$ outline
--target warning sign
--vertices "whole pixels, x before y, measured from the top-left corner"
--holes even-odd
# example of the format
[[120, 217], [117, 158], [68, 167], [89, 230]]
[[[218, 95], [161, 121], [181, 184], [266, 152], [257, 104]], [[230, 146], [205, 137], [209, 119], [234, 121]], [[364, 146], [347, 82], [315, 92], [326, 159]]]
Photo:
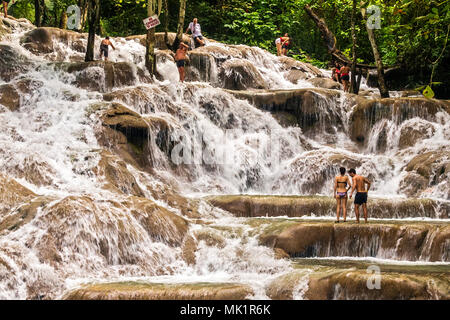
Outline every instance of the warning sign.
[[143, 22], [147, 30], [148, 30], [155, 27], [160, 24], [160, 22], [157, 15], [156, 14], [143, 20]]

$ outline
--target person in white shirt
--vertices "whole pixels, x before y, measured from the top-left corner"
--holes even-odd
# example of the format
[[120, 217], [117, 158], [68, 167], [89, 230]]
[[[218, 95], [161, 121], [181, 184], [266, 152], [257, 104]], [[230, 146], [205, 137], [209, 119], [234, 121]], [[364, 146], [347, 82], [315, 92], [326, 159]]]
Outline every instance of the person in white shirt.
[[193, 22], [190, 23], [185, 33], [188, 33], [189, 29], [191, 31], [193, 39], [194, 39], [195, 47], [202, 46], [206, 45], [205, 44], [205, 42], [201, 33], [201, 27], [199, 23], [197, 18], [195, 18], [194, 17]]

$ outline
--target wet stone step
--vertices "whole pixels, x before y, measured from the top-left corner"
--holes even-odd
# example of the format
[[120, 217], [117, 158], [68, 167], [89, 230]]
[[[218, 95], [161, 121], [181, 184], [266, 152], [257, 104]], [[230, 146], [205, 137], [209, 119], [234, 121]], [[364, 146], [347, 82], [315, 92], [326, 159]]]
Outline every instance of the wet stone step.
[[299, 219], [265, 218], [251, 218], [246, 222], [255, 228], [254, 232], [258, 237], [261, 244], [274, 248], [278, 253], [283, 252], [292, 257], [373, 257], [387, 259], [414, 261], [450, 261], [450, 223], [441, 221], [428, 222], [418, 221], [407, 222], [403, 221], [378, 221], [359, 224], [353, 221], [337, 224], [329, 220], [306, 221]]
[[62, 299], [71, 300], [243, 300], [252, 295], [254, 291], [248, 286], [243, 284], [225, 283], [184, 283], [172, 284], [131, 281], [129, 282], [97, 283], [93, 284], [86, 284], [65, 294]]
[[[336, 212], [336, 201], [333, 197], [317, 196], [289, 196], [257, 195], [224, 195], [222, 196], [209, 196], [205, 198], [213, 205], [229, 212], [236, 216], [241, 217], [285, 216], [290, 217], [313, 216], [335, 216]], [[428, 199], [418, 199], [414, 198], [400, 199], [391, 199], [369, 198], [368, 203], [368, 213], [370, 218], [385, 218], [389, 219], [393, 218], [422, 217], [442, 219], [448, 219], [450, 211], [450, 202]], [[353, 203], [349, 200], [347, 208], [349, 217], [354, 216], [353, 209]]]
[[450, 264], [422, 264], [410, 263], [404, 264], [380, 261], [337, 259], [293, 259], [293, 265], [296, 270], [275, 279], [267, 286], [266, 291], [267, 296], [272, 299], [307, 299], [330, 300], [367, 299], [376, 300], [443, 299], [450, 299]]

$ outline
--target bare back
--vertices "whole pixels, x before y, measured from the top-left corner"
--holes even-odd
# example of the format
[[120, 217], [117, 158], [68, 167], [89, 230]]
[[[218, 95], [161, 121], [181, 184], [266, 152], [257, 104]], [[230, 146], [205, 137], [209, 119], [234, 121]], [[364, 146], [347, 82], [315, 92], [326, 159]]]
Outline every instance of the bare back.
[[366, 188], [366, 184], [370, 186], [370, 182], [364, 177], [359, 175], [355, 175], [352, 179], [354, 187], [355, 187], [357, 192], [366, 192], [369, 190], [367, 189]]

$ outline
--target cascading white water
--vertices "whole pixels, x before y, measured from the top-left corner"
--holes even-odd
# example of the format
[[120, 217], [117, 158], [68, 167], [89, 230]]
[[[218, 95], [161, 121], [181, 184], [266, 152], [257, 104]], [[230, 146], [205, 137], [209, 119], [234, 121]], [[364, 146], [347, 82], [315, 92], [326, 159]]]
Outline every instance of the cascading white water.
[[[4, 108], [0, 114], [0, 162], [2, 171], [38, 195], [48, 197], [48, 201], [38, 209], [31, 221], [16, 230], [3, 230], [0, 234], [0, 298], [57, 298], [67, 289], [87, 281], [109, 281], [138, 278], [156, 282], [240, 282], [252, 286], [256, 298], [266, 298], [264, 287], [268, 282], [291, 270], [290, 262], [276, 259], [272, 250], [259, 244], [256, 236], [245, 222], [201, 201], [198, 210], [201, 218], [211, 224], [197, 224], [194, 219], [186, 218], [190, 223], [188, 234], [196, 238], [199, 232], [208, 232], [221, 239], [219, 246], [198, 240], [195, 265], [188, 265], [182, 258], [182, 247], [168, 244], [164, 234], [157, 237], [147, 230], [148, 225], [134, 214], [133, 210], [143, 210], [142, 205], [127, 194], [120, 194], [105, 188], [102, 178], [95, 173], [105, 149], [97, 142], [97, 133], [101, 125], [91, 106], [104, 103], [103, 92], [107, 91], [104, 68], [96, 66], [83, 70], [85, 77], [97, 82], [100, 90], [87, 91], [76, 86], [76, 73], [69, 73], [56, 66], [54, 61], [82, 61], [83, 54], [55, 40], [55, 52], [41, 56], [32, 54], [20, 45], [20, 39], [30, 27], [18, 27], [0, 43], [13, 47], [17, 54], [29, 58], [33, 67], [13, 80], [27, 79], [36, 85], [20, 97], [20, 110], [14, 112]], [[171, 213], [181, 215], [178, 207], [153, 196], [149, 189], [163, 188], [168, 180], [184, 196], [212, 194], [331, 194], [332, 181], [341, 160], [353, 159], [358, 171], [374, 179], [374, 195], [400, 197], [399, 187], [406, 163], [419, 153], [447, 147], [450, 130], [449, 113], [439, 112], [435, 121], [413, 118], [399, 124], [387, 119], [373, 126], [367, 146], [364, 150], [357, 149], [348, 134], [353, 105], [345, 94], [338, 93], [332, 100], [326, 96], [315, 106], [323, 116], [314, 135], [304, 133], [300, 127], [282, 127], [272, 116], [220, 87], [216, 62], [220, 55], [233, 54], [253, 65], [271, 89], [291, 89], [314, 88], [309, 82], [302, 80], [295, 84], [287, 80], [280, 59], [260, 49], [211, 43], [210, 84], [201, 82], [179, 83], [177, 70], [170, 58], [158, 60], [158, 68], [165, 79], [151, 84], [138, 82], [129, 87], [115, 88], [113, 93], [122, 92], [121, 98], [112, 98], [144, 117], [155, 117], [169, 123], [172, 136], [187, 143], [190, 153], [183, 152], [183, 169], [172, 166], [174, 159], [163, 152], [152, 141], [153, 175], [129, 165], [125, 166], [148, 200]], [[143, 70], [145, 49], [138, 41], [115, 38], [116, 51], [110, 53], [113, 62], [128, 62], [137, 75], [139, 69]], [[418, 125], [428, 128], [428, 138], [399, 152], [399, 129]], [[441, 183], [428, 192], [432, 196], [445, 199], [448, 185]], [[387, 127], [386, 151], [379, 153], [377, 135]], [[307, 275], [295, 288], [295, 298], [302, 298], [307, 284]], [[340, 123], [332, 123], [332, 133], [321, 130], [331, 119], [339, 119]], [[167, 224], [170, 239], [177, 231], [175, 224]], [[3, 215], [1, 222], [17, 213], [21, 206]]]

